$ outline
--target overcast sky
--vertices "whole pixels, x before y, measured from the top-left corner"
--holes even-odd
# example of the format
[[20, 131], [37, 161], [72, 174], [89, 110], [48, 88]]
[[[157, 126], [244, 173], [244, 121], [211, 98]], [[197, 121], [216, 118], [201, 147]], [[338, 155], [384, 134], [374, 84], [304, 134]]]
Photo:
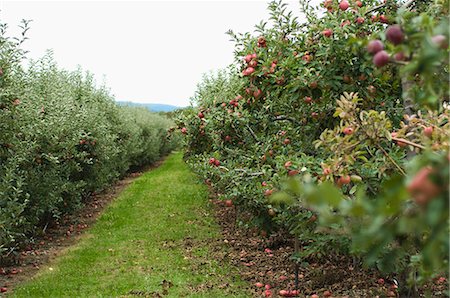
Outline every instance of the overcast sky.
[[[43, 56], [48, 48], [53, 50], [55, 59], [60, 67], [72, 71], [79, 65], [85, 70], [92, 72], [99, 83], [105, 82], [117, 100], [160, 103], [186, 106], [196, 90], [196, 86], [204, 73], [226, 67], [233, 61], [233, 44], [225, 33], [229, 29], [239, 32], [253, 32], [255, 24], [269, 16], [266, 1], [115, 1], [0, 1], [0, 21], [8, 23], [10, 35], [18, 33], [17, 26], [21, 19], [32, 19], [31, 28], [24, 48], [30, 51], [28, 57], [35, 59]], [[299, 15], [298, 1], [286, 1], [297, 16]]]

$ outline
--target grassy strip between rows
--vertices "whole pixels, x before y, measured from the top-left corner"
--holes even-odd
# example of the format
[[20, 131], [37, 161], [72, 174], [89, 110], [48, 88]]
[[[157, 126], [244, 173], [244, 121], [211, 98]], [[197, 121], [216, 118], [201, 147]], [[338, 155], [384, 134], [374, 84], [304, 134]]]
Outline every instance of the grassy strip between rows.
[[232, 268], [211, 260], [208, 245], [193, 246], [192, 251], [185, 242], [205, 243], [212, 239], [219, 237], [219, 228], [208, 210], [207, 203], [208, 190], [199, 181], [183, 162], [181, 153], [175, 153], [168, 157], [164, 164], [157, 169], [147, 172], [136, 180], [107, 208], [94, 227], [84, 235], [78, 244], [72, 247], [54, 262], [43, 268], [35, 278], [19, 287], [10, 295], [14, 297], [135, 297], [139, 296], [158, 297], [158, 294], [165, 297], [244, 297], [243, 283]]

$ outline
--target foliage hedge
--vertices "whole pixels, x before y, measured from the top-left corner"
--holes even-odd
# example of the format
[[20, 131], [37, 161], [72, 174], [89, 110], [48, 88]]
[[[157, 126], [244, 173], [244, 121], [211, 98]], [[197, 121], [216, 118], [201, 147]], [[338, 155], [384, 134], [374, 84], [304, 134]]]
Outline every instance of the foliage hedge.
[[[27, 241], [31, 241], [38, 230], [80, 207], [90, 194], [103, 189], [122, 176], [131, 168], [137, 168], [154, 162], [174, 148], [177, 143], [167, 138], [167, 131], [173, 122], [167, 118], [142, 108], [122, 107], [117, 105], [105, 87], [97, 88], [92, 75], [78, 70], [71, 72], [59, 69], [52, 57], [51, 51], [41, 59], [30, 62], [28, 67], [23, 67], [26, 53], [20, 48], [23, 40], [7, 37], [6, 24], [0, 24], [0, 43], [0, 256], [9, 255]], [[29, 29], [26, 22], [22, 24], [24, 33]]]
[[[185, 137], [187, 162], [212, 185], [222, 198], [232, 200], [242, 214], [247, 214], [245, 224], [259, 227], [262, 233], [280, 230], [287, 231], [301, 242], [302, 250], [295, 255], [300, 265], [337, 254], [350, 254], [368, 266], [374, 267], [401, 280], [403, 292], [446, 272], [449, 257], [448, 190], [449, 136], [449, 36], [448, 1], [343, 1], [327, 0], [318, 7], [311, 7], [307, 1], [300, 2], [307, 21], [300, 23], [281, 1], [269, 3], [270, 23], [263, 21], [256, 26], [255, 34], [228, 32], [235, 43], [235, 63], [226, 70], [203, 78], [194, 97], [196, 107], [179, 115], [178, 126]], [[372, 43], [375, 39], [384, 48], [375, 50]]]

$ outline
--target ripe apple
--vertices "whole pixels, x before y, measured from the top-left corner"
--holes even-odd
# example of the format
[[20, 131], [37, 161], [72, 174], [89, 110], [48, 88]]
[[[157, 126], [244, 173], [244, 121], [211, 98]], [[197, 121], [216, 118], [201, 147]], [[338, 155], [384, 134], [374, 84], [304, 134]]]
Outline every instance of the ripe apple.
[[325, 292], [324, 290], [323, 296], [326, 297], [331, 297], [332, 295], [332, 293], [330, 291], [326, 290]]
[[290, 161], [286, 161], [288, 162], [285, 162], [284, 166], [286, 169], [290, 167], [291, 165], [292, 167], [292, 162]]
[[323, 170], [323, 174], [326, 175], [330, 175], [332, 172], [333, 171], [329, 168], [324, 168]]
[[[268, 283], [267, 285], [266, 283], [265, 288], [267, 290], [271, 289], [271, 287]], [[270, 250], [270, 252], [271, 252], [271, 251]]]
[[364, 4], [360, 1], [358, 0], [354, 3], [359, 7], [362, 7], [363, 5]]
[[283, 144], [286, 145], [290, 144], [291, 142], [289, 138], [285, 138], [287, 139], [284, 139]]
[[340, 25], [340, 27], [343, 27], [347, 25], [350, 25], [352, 23], [348, 20], [344, 20]]
[[280, 296], [287, 297], [289, 292], [286, 290], [280, 290], [279, 293]]
[[305, 103], [310, 104], [312, 102], [312, 98], [310, 97], [305, 97], [304, 101]]
[[358, 24], [363, 24], [365, 20], [365, 18], [363, 17], [357, 17], [356, 22]]
[[439, 34], [432, 37], [432, 42], [437, 46], [443, 49], [446, 49], [448, 46], [447, 38], [443, 35]]
[[351, 177], [348, 175], [343, 175], [345, 176], [341, 176], [338, 180], [338, 184], [341, 185], [349, 184], [351, 181]]
[[394, 55], [394, 59], [397, 61], [404, 61], [406, 58], [403, 52], [399, 52]]
[[181, 128], [181, 132], [182, 134], [186, 134], [187, 133], [187, 129], [188, 128], [185, 127]]
[[318, 87], [318, 85], [317, 81], [312, 81], [314, 82], [311, 82], [309, 86], [310, 86], [310, 88], [314, 89]]
[[212, 157], [209, 159], [209, 164], [213, 165], [214, 164], [215, 164], [216, 159]]
[[5, 287], [0, 287], [0, 292], [3, 293], [7, 292], [9, 290]]
[[429, 167], [424, 167], [416, 173], [411, 182], [407, 185], [407, 190], [412, 196], [417, 204], [421, 206], [425, 206], [428, 202], [437, 196], [441, 192], [441, 188], [434, 183], [429, 177], [435, 172], [433, 168]]
[[221, 164], [219, 160], [216, 159], [214, 162], [215, 167], [216, 166], [220, 166], [220, 164]]
[[273, 189], [267, 189], [266, 191], [265, 189], [264, 195], [267, 196], [271, 196], [273, 192]]
[[250, 75], [255, 72], [255, 69], [252, 67], [248, 67], [246, 70], [247, 75]]
[[302, 56], [302, 60], [308, 62], [310, 62], [312, 59], [311, 55], [304, 53], [306, 54]]
[[255, 286], [258, 288], [260, 288], [264, 287], [264, 284], [260, 282], [256, 282], [258, 283], [255, 283]]
[[431, 126], [427, 127], [425, 127], [423, 131], [425, 136], [429, 137], [430, 138], [431, 138], [433, 131], [433, 127]]
[[201, 111], [200, 113], [199, 111], [198, 116], [200, 119], [204, 118], [204, 115]]
[[373, 63], [378, 67], [382, 67], [389, 63], [389, 54], [385, 51], [383, 50], [376, 53], [373, 58]]
[[311, 298], [320, 298], [319, 295], [315, 294], [314, 294], [309, 297]]
[[260, 184], [264, 187], [267, 186], [267, 182], [265, 181], [264, 181]]
[[259, 89], [258, 89], [253, 92], [253, 96], [257, 99], [259, 99], [261, 97], [262, 93], [263, 92]]
[[385, 24], [389, 23], [389, 22], [388, 18], [384, 15], [380, 15], [380, 16], [379, 18], [381, 23], [387, 23]]
[[257, 54], [255, 53], [250, 54], [253, 55], [251, 57], [252, 59], [256, 59], [257, 58]]
[[398, 25], [392, 25], [387, 28], [385, 33], [386, 35], [386, 39], [388, 40], [395, 45], [397, 45], [403, 42], [404, 38], [404, 34], [400, 26]]
[[231, 140], [231, 136], [227, 135], [225, 137], [225, 141], [228, 142], [232, 141]]
[[247, 54], [244, 59], [245, 59], [245, 62], [248, 63], [252, 60], [252, 55], [251, 54]]
[[339, 8], [343, 11], [347, 10], [349, 6], [349, 5], [348, 1], [344, 0], [342, 0], [339, 4]]
[[251, 60], [248, 65], [251, 67], [255, 68], [258, 64], [257, 60]]
[[265, 297], [272, 297], [272, 291], [270, 290], [265, 290], [264, 295], [265, 293]]
[[324, 29], [326, 30], [322, 31], [322, 34], [326, 37], [331, 37], [332, 33], [333, 33], [331, 29]]
[[377, 281], [378, 284], [383, 285], [385, 282], [383, 278], [379, 278]]
[[299, 172], [298, 170], [289, 170], [288, 172], [288, 176], [290, 176], [291, 177], [296, 175], [300, 173]]
[[228, 207], [232, 207], [233, 205], [233, 201], [231, 200], [226, 200], [225, 202], [225, 206]]
[[352, 127], [348, 127], [344, 128], [343, 132], [345, 135], [349, 135], [353, 134], [354, 130]]

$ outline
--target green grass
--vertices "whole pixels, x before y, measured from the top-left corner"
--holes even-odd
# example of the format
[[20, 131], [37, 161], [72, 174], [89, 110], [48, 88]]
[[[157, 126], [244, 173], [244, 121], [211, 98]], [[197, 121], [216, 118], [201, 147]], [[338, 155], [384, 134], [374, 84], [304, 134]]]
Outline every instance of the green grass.
[[[73, 246], [54, 262], [45, 267], [31, 280], [15, 289], [13, 297], [150, 297], [156, 293], [165, 294], [169, 297], [244, 297], [244, 284], [233, 269], [211, 259], [210, 245], [197, 245], [219, 238], [219, 229], [208, 209], [208, 192], [183, 162], [180, 152], [168, 157], [162, 166], [146, 173], [133, 182], [104, 212], [92, 229], [85, 234], [77, 245]], [[163, 289], [164, 280], [174, 285], [169, 288]], [[189, 242], [197, 243], [190, 248]]]

